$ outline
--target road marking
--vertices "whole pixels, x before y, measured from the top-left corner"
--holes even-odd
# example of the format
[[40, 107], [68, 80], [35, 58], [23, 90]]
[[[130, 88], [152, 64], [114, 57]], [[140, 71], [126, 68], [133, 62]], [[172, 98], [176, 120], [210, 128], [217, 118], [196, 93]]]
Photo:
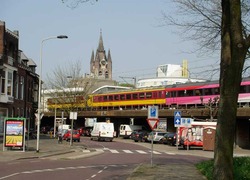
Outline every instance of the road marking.
[[89, 153], [91, 151], [89, 150], [82, 150], [83, 153]]
[[[154, 151], [153, 152], [153, 154], [162, 154], [160, 152]], [[151, 153], [152, 151], [148, 151]]]
[[104, 150], [100, 149], [96, 149], [96, 151], [100, 152], [104, 152]]
[[73, 166], [69, 167], [60, 168], [50, 169], [42, 169], [38, 170], [37, 168], [37, 170], [25, 171], [17, 173], [15, 173], [1, 177], [0, 176], [0, 180], [7, 179], [11, 178], [9, 177], [17, 176], [21, 174], [31, 174], [45, 172], [59, 171], [72, 170], [76, 169], [91, 168], [98, 168], [102, 167], [102, 170], [99, 170], [97, 173], [97, 174], [92, 175], [89, 179], [85, 179], [88, 180], [93, 178], [99, 174], [103, 172], [103, 171], [109, 167], [127, 167], [127, 165], [111, 165], [105, 166], [99, 165], [101, 166], [81, 166], [71, 167]]
[[136, 150], [138, 153], [143, 154], [147, 154], [147, 152], [140, 150]]
[[111, 149], [109, 150], [113, 153], [119, 153], [117, 150], [113, 150]]
[[176, 155], [176, 153], [165, 152], [166, 154], [171, 155]]
[[132, 151], [128, 150], [122, 150], [126, 153], [134, 153]]

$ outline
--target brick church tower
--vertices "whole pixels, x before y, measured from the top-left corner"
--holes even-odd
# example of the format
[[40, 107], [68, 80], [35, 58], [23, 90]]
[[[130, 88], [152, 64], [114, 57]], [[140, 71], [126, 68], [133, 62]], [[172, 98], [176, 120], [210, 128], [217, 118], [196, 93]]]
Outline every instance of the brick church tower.
[[90, 70], [91, 76], [95, 78], [100, 79], [112, 80], [112, 63], [110, 51], [109, 49], [108, 54], [106, 57], [106, 52], [104, 48], [102, 35], [102, 31], [100, 31], [100, 33], [99, 44], [95, 55], [93, 50], [92, 53], [90, 63]]

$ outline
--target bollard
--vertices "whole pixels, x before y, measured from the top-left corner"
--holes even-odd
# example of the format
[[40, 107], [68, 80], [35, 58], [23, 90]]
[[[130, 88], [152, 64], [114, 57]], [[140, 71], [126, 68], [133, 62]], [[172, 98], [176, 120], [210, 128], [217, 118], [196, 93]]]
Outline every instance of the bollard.
[[52, 138], [52, 131], [50, 131], [50, 138]]

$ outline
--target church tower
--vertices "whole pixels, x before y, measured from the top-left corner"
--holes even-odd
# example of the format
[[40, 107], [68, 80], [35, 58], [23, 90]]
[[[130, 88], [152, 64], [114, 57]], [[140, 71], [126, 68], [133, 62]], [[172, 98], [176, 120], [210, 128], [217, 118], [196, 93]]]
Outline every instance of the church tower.
[[92, 77], [99, 79], [103, 79], [112, 80], [112, 62], [110, 50], [108, 50], [108, 54], [106, 57], [106, 52], [104, 48], [102, 35], [102, 31], [100, 31], [100, 35], [98, 47], [96, 51], [96, 54], [94, 54], [94, 51], [92, 51], [90, 63], [90, 72]]

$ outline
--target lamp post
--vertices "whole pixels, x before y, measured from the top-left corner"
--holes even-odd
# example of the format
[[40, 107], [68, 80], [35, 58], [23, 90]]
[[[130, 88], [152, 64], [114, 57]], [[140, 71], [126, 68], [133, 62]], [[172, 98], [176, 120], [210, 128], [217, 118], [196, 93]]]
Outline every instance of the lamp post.
[[42, 71], [42, 57], [43, 43], [48, 40], [53, 39], [64, 39], [69, 38], [65, 35], [61, 35], [57, 36], [54, 36], [46, 38], [41, 41], [40, 56], [40, 69], [39, 82], [38, 99], [38, 106], [37, 123], [37, 145], [36, 152], [39, 152], [39, 148], [40, 132], [40, 128], [41, 112], [41, 87]]

